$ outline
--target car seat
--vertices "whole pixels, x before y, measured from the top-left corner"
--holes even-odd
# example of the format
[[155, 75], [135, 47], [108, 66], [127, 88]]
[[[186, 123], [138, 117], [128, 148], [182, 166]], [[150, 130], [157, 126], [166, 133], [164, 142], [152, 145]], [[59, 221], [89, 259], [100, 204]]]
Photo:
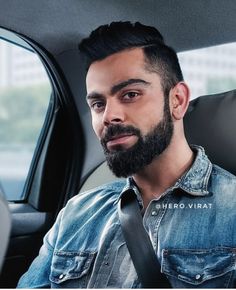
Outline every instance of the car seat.
[[200, 97], [190, 102], [190, 106], [184, 119], [186, 138], [190, 144], [197, 144], [203, 146], [211, 162], [216, 164], [236, 175], [236, 164], [235, 160], [236, 152], [236, 129], [235, 131], [236, 123], [236, 89], [228, 92]]
[[11, 220], [7, 202], [4, 197], [1, 191], [0, 194], [0, 273], [1, 271], [1, 270], [5, 255], [7, 249], [10, 232], [11, 226]]

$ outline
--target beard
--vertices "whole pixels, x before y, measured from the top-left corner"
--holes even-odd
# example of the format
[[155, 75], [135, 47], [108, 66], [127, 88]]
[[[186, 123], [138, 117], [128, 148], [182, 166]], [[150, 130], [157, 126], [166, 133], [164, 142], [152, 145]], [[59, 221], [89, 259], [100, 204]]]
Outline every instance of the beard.
[[[118, 177], [127, 177], [137, 173], [137, 172], [141, 171], [144, 167], [148, 165], [166, 149], [169, 145], [171, 141], [173, 133], [173, 122], [171, 116], [169, 107], [169, 103], [165, 99], [164, 111], [164, 115], [162, 120], [149, 131], [146, 135], [142, 135], [140, 130], [130, 125], [125, 126], [120, 124], [113, 124], [108, 127], [105, 136], [101, 139], [101, 143], [106, 157], [107, 163], [112, 172]], [[116, 135], [122, 134], [124, 133], [136, 135], [138, 139], [136, 143], [128, 149], [124, 149], [121, 145], [116, 146], [116, 150], [109, 151], [106, 145], [107, 141]]]

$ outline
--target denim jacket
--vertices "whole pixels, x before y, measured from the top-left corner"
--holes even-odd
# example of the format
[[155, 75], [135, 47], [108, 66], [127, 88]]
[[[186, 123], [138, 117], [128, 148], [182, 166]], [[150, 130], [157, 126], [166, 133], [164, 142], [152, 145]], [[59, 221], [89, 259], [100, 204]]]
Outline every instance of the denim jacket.
[[[196, 158], [190, 170], [179, 179], [174, 186], [170, 188], [158, 199], [152, 201], [146, 209], [143, 219], [143, 223], [149, 235], [161, 267], [162, 272], [167, 276], [173, 288], [234, 288], [236, 281], [236, 177], [219, 167], [211, 164], [204, 152], [203, 148], [195, 146], [197, 153]], [[20, 280], [18, 286], [24, 288], [123, 288], [142, 288], [136, 274], [123, 237], [117, 211], [118, 202], [123, 192], [130, 188], [134, 190], [141, 205], [142, 201], [140, 194], [131, 177], [126, 181], [118, 181], [78, 195], [71, 199], [58, 216], [57, 220], [51, 230], [46, 235], [38, 256]]]

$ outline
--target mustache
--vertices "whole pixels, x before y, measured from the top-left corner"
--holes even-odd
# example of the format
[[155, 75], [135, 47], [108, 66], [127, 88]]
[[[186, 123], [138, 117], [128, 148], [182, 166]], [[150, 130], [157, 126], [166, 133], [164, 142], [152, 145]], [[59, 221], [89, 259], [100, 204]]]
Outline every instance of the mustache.
[[124, 125], [117, 124], [115, 125], [110, 125], [105, 132], [103, 137], [101, 139], [101, 143], [103, 146], [110, 140], [115, 136], [123, 134], [128, 134], [137, 135], [139, 138], [141, 135], [141, 133], [139, 129], [134, 127], [131, 125], [124, 126]]

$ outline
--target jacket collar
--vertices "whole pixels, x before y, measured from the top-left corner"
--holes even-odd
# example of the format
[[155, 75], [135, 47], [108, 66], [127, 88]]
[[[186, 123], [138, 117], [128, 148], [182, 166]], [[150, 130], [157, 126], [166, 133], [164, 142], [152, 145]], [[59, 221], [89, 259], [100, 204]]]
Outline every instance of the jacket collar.
[[209, 179], [211, 174], [212, 168], [212, 164], [205, 153], [204, 149], [200, 146], [192, 145], [191, 147], [193, 151], [197, 152], [195, 160], [192, 166], [188, 172], [182, 176], [178, 182], [177, 183], [179, 182], [179, 187], [185, 191], [186, 192], [194, 196], [204, 196], [209, 194], [208, 187]]
[[[176, 182], [174, 186], [168, 189], [167, 191], [173, 190], [179, 188], [189, 194], [193, 196], [205, 196], [209, 194], [208, 188], [208, 184], [210, 176], [212, 169], [212, 164], [208, 158], [203, 147], [195, 145], [191, 145], [191, 148], [196, 154], [195, 160], [190, 169]], [[132, 177], [129, 177], [126, 184], [118, 198], [117, 202], [125, 191], [132, 189], [136, 194], [139, 202], [142, 203], [142, 199], [139, 191]]]

